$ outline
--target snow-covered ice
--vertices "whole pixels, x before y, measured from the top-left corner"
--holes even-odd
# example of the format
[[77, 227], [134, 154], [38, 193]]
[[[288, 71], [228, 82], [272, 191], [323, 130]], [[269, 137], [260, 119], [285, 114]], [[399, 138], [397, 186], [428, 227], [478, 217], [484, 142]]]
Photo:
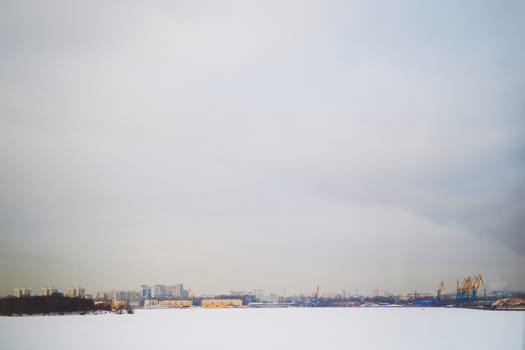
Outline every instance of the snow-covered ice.
[[490, 349], [525, 350], [525, 311], [490, 311], [444, 308], [324, 308], [248, 309], [175, 309], [138, 310], [133, 315], [88, 315], [9, 317], [0, 317], [0, 349], [124, 349], [128, 350], [164, 348], [207, 349], [266, 349], [316, 349], [447, 349]]

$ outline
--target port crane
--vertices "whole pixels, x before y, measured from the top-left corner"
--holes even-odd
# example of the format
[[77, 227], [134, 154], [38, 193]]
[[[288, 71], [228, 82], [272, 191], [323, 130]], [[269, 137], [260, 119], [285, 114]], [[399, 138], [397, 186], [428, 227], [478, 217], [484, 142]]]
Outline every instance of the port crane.
[[458, 278], [457, 285], [456, 304], [463, 304], [471, 302], [474, 302], [477, 295], [477, 292], [480, 286], [484, 285], [484, 280], [481, 274], [474, 277], [467, 276], [460, 285]]
[[468, 301], [471, 289], [472, 279], [470, 276], [467, 276], [460, 285], [459, 280], [458, 278], [457, 283], [456, 304], [462, 304], [467, 302]]
[[471, 300], [474, 301], [477, 295], [478, 290], [480, 286], [485, 286], [483, 278], [480, 273], [479, 275], [474, 277], [472, 282], [471, 291]]
[[315, 305], [317, 305], [319, 302], [319, 287], [318, 285], [314, 291], [313, 295], [313, 299], [312, 303]]
[[437, 291], [437, 298], [436, 298], [439, 304], [441, 304], [441, 296], [443, 293], [445, 289], [445, 286], [444, 281], [441, 281], [440, 285]]

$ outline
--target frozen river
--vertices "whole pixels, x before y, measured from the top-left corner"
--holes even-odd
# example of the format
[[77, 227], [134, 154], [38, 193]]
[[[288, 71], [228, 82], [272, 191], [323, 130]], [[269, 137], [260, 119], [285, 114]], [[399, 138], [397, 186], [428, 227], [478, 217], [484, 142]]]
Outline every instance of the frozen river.
[[225, 349], [229, 350], [252, 349], [430, 349], [490, 349], [525, 350], [525, 311], [486, 311], [438, 308], [314, 308], [260, 309], [206, 309], [194, 308], [180, 310], [174, 309], [138, 310], [132, 315], [92, 315], [13, 317], [0, 317], [0, 349], [127, 349]]

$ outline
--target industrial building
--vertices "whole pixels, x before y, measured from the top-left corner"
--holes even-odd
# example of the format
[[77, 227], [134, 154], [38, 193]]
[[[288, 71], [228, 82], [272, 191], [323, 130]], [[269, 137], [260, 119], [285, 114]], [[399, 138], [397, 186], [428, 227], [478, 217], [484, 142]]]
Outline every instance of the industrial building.
[[202, 300], [201, 305], [204, 308], [217, 308], [236, 307], [242, 307], [243, 303], [242, 299], [204, 299], [206, 300]]
[[180, 308], [191, 307], [193, 304], [192, 300], [163, 300], [158, 303], [161, 305], [172, 307], [176, 307]]
[[160, 302], [156, 299], [148, 299], [144, 301], [144, 307], [150, 307], [154, 306], [153, 307], [158, 305], [159, 303]]

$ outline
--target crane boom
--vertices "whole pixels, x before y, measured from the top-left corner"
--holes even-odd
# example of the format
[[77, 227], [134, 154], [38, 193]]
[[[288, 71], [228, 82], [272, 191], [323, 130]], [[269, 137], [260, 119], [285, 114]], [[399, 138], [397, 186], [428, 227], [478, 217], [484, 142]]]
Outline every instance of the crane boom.
[[313, 294], [313, 303], [316, 304], [318, 303], [319, 291], [319, 286], [317, 286]]
[[478, 276], [472, 277], [468, 276], [463, 280], [461, 284], [459, 284], [459, 278], [457, 285], [456, 304], [461, 304], [465, 303], [474, 302], [477, 294], [477, 292], [480, 286], [484, 285], [483, 277], [479, 274]]

